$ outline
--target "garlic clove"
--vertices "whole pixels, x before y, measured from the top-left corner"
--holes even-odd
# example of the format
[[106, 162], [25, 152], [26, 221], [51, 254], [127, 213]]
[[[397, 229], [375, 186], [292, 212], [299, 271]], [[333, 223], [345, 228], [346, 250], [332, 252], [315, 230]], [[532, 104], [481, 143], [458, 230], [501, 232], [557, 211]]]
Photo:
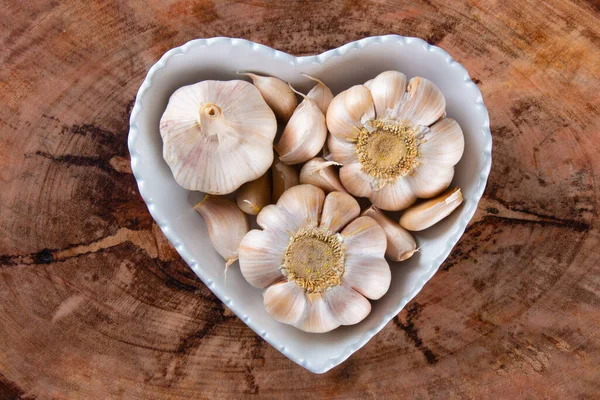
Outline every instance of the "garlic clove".
[[441, 195], [435, 198], [413, 206], [406, 210], [402, 215], [399, 222], [401, 226], [410, 231], [420, 231], [429, 228], [449, 215], [463, 202], [463, 197], [460, 188], [454, 188], [447, 191]]
[[332, 232], [338, 232], [343, 228], [351, 221], [360, 215], [360, 207], [357, 201], [350, 195], [344, 192], [330, 192], [325, 198], [321, 216], [320, 227], [325, 228]]
[[226, 261], [226, 268], [238, 259], [238, 249], [243, 238], [249, 230], [249, 225], [246, 217], [233, 201], [222, 197], [208, 195], [193, 208], [202, 215], [207, 225], [209, 236], [212, 244], [215, 249]]
[[269, 204], [271, 200], [271, 173], [268, 172], [256, 180], [246, 183], [240, 187], [236, 194], [236, 201], [239, 208], [248, 215], [257, 215], [261, 209]]
[[395, 182], [388, 184], [377, 190], [372, 191], [374, 192], [368, 197], [375, 206], [383, 210], [394, 211], [405, 209], [416, 201], [417, 197], [409, 183], [409, 181], [405, 178], [400, 178]]
[[163, 140], [163, 156], [170, 168], [177, 183], [188, 190], [197, 190], [212, 194], [225, 194], [233, 192], [244, 183], [256, 179], [264, 174], [272, 164], [273, 156], [272, 144], [277, 130], [277, 124], [273, 112], [264, 101], [257, 88], [247, 82], [239, 80], [222, 82], [209, 80], [192, 85], [181, 87], [173, 93], [160, 121], [160, 133]]
[[329, 106], [327, 113], [327, 126], [331, 134], [343, 140], [355, 141], [362, 126], [367, 121], [375, 118], [375, 111], [372, 97], [370, 92], [366, 86], [362, 85], [357, 85], [350, 88], [334, 97]]
[[445, 111], [446, 102], [444, 96], [437, 86], [427, 79], [420, 77], [414, 77], [409, 82], [406, 100], [398, 103], [394, 110], [389, 113], [391, 119], [407, 121], [414, 125], [428, 126], [432, 124], [442, 117]]
[[403, 73], [396, 71], [385, 71], [375, 77], [371, 86], [370, 91], [374, 102], [377, 118], [384, 118], [389, 117], [397, 104], [400, 103], [405, 95], [407, 84], [407, 78]]
[[315, 157], [304, 164], [300, 173], [300, 183], [305, 184], [311, 184], [322, 189], [327, 193], [335, 191], [346, 192], [340, 181], [337, 171], [333, 167], [342, 165], [332, 161], [327, 161], [321, 157]]
[[453, 166], [457, 164], [462, 157], [464, 150], [464, 136], [462, 130], [459, 125], [455, 120], [449, 118], [445, 118], [432, 125], [429, 129], [425, 131], [422, 142], [419, 147], [420, 157], [423, 163], [428, 163], [440, 166]]
[[287, 245], [288, 240], [288, 236], [283, 236], [279, 233], [269, 232], [265, 230], [250, 230], [243, 238], [239, 247], [239, 258], [240, 270], [245, 279], [253, 286], [259, 288], [264, 288], [276, 282], [284, 279], [280, 269], [283, 254]]
[[307, 97], [314, 101], [319, 107], [323, 113], [325, 115], [331, 101], [334, 97], [332, 91], [320, 80], [309, 75], [305, 74], [300, 74], [318, 83], [311, 89], [307, 95]]
[[295, 167], [287, 165], [281, 162], [277, 156], [272, 168], [272, 180], [273, 184], [272, 197], [272, 202], [277, 202], [283, 192], [284, 192], [290, 188], [299, 184], [299, 175]]
[[[359, 293], [368, 298], [374, 300], [381, 298], [389, 289], [391, 281], [391, 272], [388, 262], [382, 257], [377, 257], [361, 254], [348, 254], [345, 265], [346, 270], [342, 280], [343, 284], [351, 287]], [[385, 236], [382, 232], [384, 246], [385, 244]]]
[[373, 178], [362, 170], [360, 163], [356, 162], [351, 164], [345, 165], [340, 169], [340, 179], [344, 187], [347, 191], [355, 196], [362, 197], [369, 197], [373, 195], [373, 189], [375, 182]]
[[251, 73], [239, 72], [240, 75], [245, 75], [251, 78], [254, 85], [260, 92], [265, 101], [274, 112], [278, 119], [286, 122], [290, 119], [297, 105], [297, 98], [294, 92], [292, 91], [287, 83], [280, 79], [275, 77], [263, 76]]
[[394, 261], [403, 261], [411, 257], [415, 252], [417, 248], [416, 243], [411, 234], [373, 205], [369, 207], [361, 214], [373, 218], [384, 230], [387, 240], [386, 257]]
[[268, 314], [278, 321], [287, 324], [296, 325], [303, 316], [308, 305], [305, 295], [304, 290], [298, 286], [293, 282], [283, 282], [271, 286], [264, 291], [263, 298], [265, 308]]
[[412, 190], [415, 195], [420, 198], [430, 198], [439, 194], [449, 187], [454, 175], [454, 167], [440, 166], [428, 163], [425, 163], [418, 166], [406, 179]]
[[326, 302], [323, 299], [321, 294], [309, 294], [307, 296], [307, 300], [308, 309], [306, 313], [297, 324], [296, 327], [306, 332], [319, 333], [328, 332], [340, 326], [340, 324], [332, 313]]
[[371, 90], [374, 80], [375, 79], [371, 79], [367, 81], [363, 84], [363, 85], [369, 89], [370, 90]]
[[359, 256], [383, 257], [385, 253], [387, 245], [387, 241], [385, 233], [378, 223], [373, 219], [365, 215], [354, 220], [340, 232], [344, 238], [344, 242], [346, 250], [346, 256], [356, 255]]
[[348, 164], [357, 163], [358, 159], [356, 149], [356, 144], [349, 142], [345, 140], [341, 140], [332, 135], [329, 135], [327, 141], [327, 147], [329, 154], [323, 157], [328, 160], [335, 160], [344, 165]]
[[302, 185], [295, 186], [284, 192], [278, 201], [276, 206], [304, 222], [302, 227], [315, 227], [319, 225], [319, 220], [325, 197], [323, 190], [311, 185]]
[[257, 216], [257, 223], [261, 228], [289, 236], [293, 236], [306, 222], [300, 215], [291, 213], [284, 209], [273, 204], [271, 204], [263, 208]]
[[324, 115], [315, 102], [299, 92], [298, 94], [305, 97], [301, 104], [297, 107], [289, 121], [284, 129], [282, 136], [275, 147], [281, 162], [290, 165], [301, 163], [307, 161], [317, 155], [322, 149], [326, 139], [327, 133], [327, 127]]
[[342, 285], [338, 285], [322, 293], [322, 297], [329, 307], [332, 313], [341, 325], [353, 325], [363, 320], [371, 312], [371, 304], [365, 297], [353, 289]]

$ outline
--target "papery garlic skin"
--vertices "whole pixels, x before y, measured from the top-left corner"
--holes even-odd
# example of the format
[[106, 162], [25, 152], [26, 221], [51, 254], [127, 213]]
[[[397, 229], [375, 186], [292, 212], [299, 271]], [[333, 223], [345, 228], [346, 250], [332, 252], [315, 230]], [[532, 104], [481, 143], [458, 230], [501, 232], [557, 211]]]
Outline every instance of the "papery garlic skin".
[[196, 190], [212, 194], [224, 194], [231, 193], [246, 182], [254, 180], [263, 175], [273, 162], [272, 144], [277, 130], [277, 123], [273, 112], [264, 101], [259, 91], [251, 84], [242, 80], [224, 81], [207, 81], [182, 87], [174, 92], [160, 121], [160, 131], [163, 141], [163, 156], [170, 168], [177, 183], [188, 190]]
[[316, 103], [305, 96], [304, 100], [301, 103], [295, 110], [292, 116], [286, 126], [280, 139], [275, 148], [279, 156], [280, 161], [289, 165], [293, 165], [305, 162], [314, 157], [321, 151], [325, 142], [327, 135], [327, 128], [325, 116]]
[[239, 208], [245, 213], [251, 215], [257, 215], [262, 208], [270, 204], [271, 198], [271, 184], [272, 180], [270, 170], [266, 174], [256, 180], [246, 183], [239, 188], [236, 194], [236, 202]]
[[272, 168], [272, 192], [271, 201], [276, 203], [284, 192], [290, 188], [299, 184], [299, 176], [298, 172], [294, 166], [287, 165], [281, 162], [277, 156]]
[[280, 79], [275, 77], [263, 76], [251, 73], [240, 72], [241, 75], [249, 76], [262, 95], [264, 99], [269, 106], [274, 111], [276, 116], [283, 122], [287, 122], [290, 118], [298, 104], [296, 95], [291, 89], [287, 83]]
[[423, 202], [406, 209], [400, 217], [399, 224], [406, 229], [412, 231], [420, 231], [428, 228], [432, 226], [448, 216], [463, 203], [463, 197], [460, 188], [452, 188], [435, 198]]
[[239, 251], [241, 272], [245, 279], [255, 287], [265, 289], [264, 296], [265, 309], [275, 319], [308, 332], [327, 332], [340, 326], [358, 323], [368, 315], [371, 309], [368, 299], [379, 299], [388, 291], [391, 280], [391, 271], [384, 258], [386, 239], [384, 231], [376, 221], [369, 217], [359, 217], [360, 207], [354, 198], [347, 193], [332, 192], [327, 195], [320, 189], [312, 185], [300, 184], [283, 193], [276, 205], [268, 205], [257, 215], [257, 223], [263, 230], [252, 230], [243, 238]]
[[238, 259], [238, 250], [243, 237], [249, 232], [249, 226], [247, 218], [234, 202], [224, 197], [220, 197], [211, 195], [207, 195], [204, 199], [197, 204], [194, 208], [204, 219], [207, 225], [209, 236], [214, 249], [226, 260], [226, 268]]
[[355, 196], [368, 197], [375, 206], [381, 209], [394, 211], [407, 208], [418, 198], [430, 198], [440, 193], [450, 185], [454, 174], [454, 165], [461, 159], [464, 149], [464, 137], [460, 127], [453, 119], [445, 118], [445, 100], [440, 90], [430, 81], [418, 77], [407, 81], [406, 76], [398, 71], [385, 71], [363, 85], [357, 85], [337, 95], [331, 102], [326, 117], [328, 128], [331, 134], [328, 139], [329, 159], [343, 164], [340, 174], [340, 179], [345, 188]]
[[323, 190], [327, 193], [335, 191], [346, 192], [340, 180], [335, 166], [341, 166], [341, 164], [332, 161], [328, 161], [321, 157], [315, 157], [304, 164], [300, 173], [300, 184], [311, 184]]
[[417, 248], [415, 240], [409, 232], [400, 226], [400, 225], [374, 206], [371, 206], [364, 211], [363, 211], [362, 215], [369, 216], [379, 223], [386, 235], [387, 240], [386, 257], [391, 260], [396, 261], [404, 261], [411, 257], [416, 252]]

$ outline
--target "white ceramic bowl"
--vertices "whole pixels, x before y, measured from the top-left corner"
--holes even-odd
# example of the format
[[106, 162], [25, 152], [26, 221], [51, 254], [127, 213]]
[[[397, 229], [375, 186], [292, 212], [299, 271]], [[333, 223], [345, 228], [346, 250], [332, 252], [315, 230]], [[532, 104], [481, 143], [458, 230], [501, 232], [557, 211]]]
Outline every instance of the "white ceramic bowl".
[[[491, 137], [488, 114], [478, 88], [471, 80], [466, 70], [445, 51], [416, 38], [392, 35], [366, 38], [316, 56], [297, 57], [242, 39], [218, 38], [193, 40], [169, 51], [151, 68], [139, 90], [130, 120], [129, 145], [132, 167], [140, 192], [156, 222], [181, 256], [198, 276], [228, 307], [252, 329], [291, 360], [314, 373], [322, 373], [341, 363], [373, 337], [415, 296], [438, 269], [459, 239], [473, 215], [486, 183], [491, 165]], [[321, 78], [336, 93], [356, 84], [363, 83], [385, 70], [399, 70], [409, 77], [420, 76], [430, 79], [443, 91], [447, 102], [447, 114], [459, 122], [465, 134], [465, 153], [457, 167], [453, 184], [462, 187], [465, 203], [449, 217], [433, 227], [415, 236], [422, 251], [407, 261], [397, 265], [391, 262], [392, 278], [390, 290], [382, 299], [374, 302], [371, 314], [359, 324], [341, 328], [325, 334], [309, 334], [275, 321], [264, 311], [261, 291], [250, 286], [243, 278], [236, 263], [229, 269], [226, 285], [223, 280], [224, 261], [212, 248], [203, 219], [192, 208], [204, 195], [188, 191], [178, 186], [162, 156], [162, 143], [159, 131], [159, 121], [171, 94], [179, 87], [208, 79], [230, 80], [241, 78], [235, 72], [245, 70], [279, 77], [305, 92], [313, 85], [299, 73], [305, 73]]]

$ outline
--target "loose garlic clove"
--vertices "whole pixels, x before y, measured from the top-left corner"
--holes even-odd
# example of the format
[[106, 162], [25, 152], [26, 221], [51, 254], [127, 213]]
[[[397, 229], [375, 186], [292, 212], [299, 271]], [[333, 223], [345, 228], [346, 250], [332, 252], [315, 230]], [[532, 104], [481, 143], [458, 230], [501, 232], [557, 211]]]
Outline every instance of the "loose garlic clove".
[[415, 253], [417, 248], [415, 240], [410, 233], [374, 206], [371, 206], [364, 211], [361, 215], [373, 218], [383, 229], [386, 235], [387, 242], [386, 257], [394, 261], [403, 261], [409, 258]]
[[248, 215], [257, 215], [262, 208], [270, 204], [271, 196], [271, 175], [270, 171], [258, 179], [250, 182], [248, 182], [241, 186], [236, 195], [236, 201], [239, 208]]
[[226, 198], [211, 195], [207, 195], [204, 199], [197, 204], [194, 208], [197, 212], [201, 214], [207, 224], [209, 236], [213, 246], [218, 253], [226, 260], [226, 268], [238, 259], [238, 249], [243, 238], [249, 230], [249, 226], [247, 218], [234, 202]]
[[316, 103], [301, 93], [295, 92], [305, 98], [295, 110], [284, 130], [281, 138], [275, 147], [281, 161], [286, 164], [291, 165], [302, 163], [316, 156], [322, 149], [326, 139], [327, 131], [325, 116]]
[[272, 168], [272, 194], [271, 199], [273, 203], [277, 202], [282, 194], [291, 187], [296, 186], [300, 183], [298, 173], [295, 167], [284, 164], [277, 158]]
[[251, 84], [242, 80], [224, 81], [207, 80], [196, 84], [182, 87], [176, 90], [170, 98], [167, 107], [160, 120], [160, 132], [163, 142], [163, 156], [170, 168], [177, 183], [188, 190], [196, 190], [211, 194], [227, 194], [233, 192], [246, 182], [254, 180], [265, 174], [273, 162], [273, 151], [272, 146], [277, 130], [277, 122], [273, 112], [266, 103], [257, 88]]
[[430, 200], [421, 203], [413, 206], [404, 211], [399, 221], [400, 225], [406, 229], [412, 231], [420, 231], [429, 228], [449, 215], [463, 202], [463, 197], [460, 188], [454, 188], [448, 190], [439, 196]]
[[340, 181], [339, 175], [333, 166], [341, 166], [341, 164], [333, 161], [327, 161], [321, 157], [315, 157], [307, 162], [302, 168], [300, 174], [300, 184], [311, 184], [322, 189], [327, 193], [337, 191], [347, 193]]
[[298, 103], [296, 96], [287, 83], [280, 79], [275, 77], [262, 76], [251, 73], [239, 72], [240, 75], [245, 75], [250, 77], [257, 88], [268, 105], [279, 119], [286, 122], [290, 119]]
[[300, 74], [307, 78], [318, 83], [311, 89], [307, 95], [307, 97], [316, 102], [316, 103], [324, 114], [326, 114], [329, 105], [334, 96], [331, 90], [320, 80], [307, 74]]

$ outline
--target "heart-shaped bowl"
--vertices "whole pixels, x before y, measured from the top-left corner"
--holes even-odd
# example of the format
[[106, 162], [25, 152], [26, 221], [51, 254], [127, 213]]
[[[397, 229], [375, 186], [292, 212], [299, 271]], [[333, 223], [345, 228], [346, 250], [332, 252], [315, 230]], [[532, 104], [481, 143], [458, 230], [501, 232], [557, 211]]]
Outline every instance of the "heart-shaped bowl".
[[[491, 137], [488, 114], [478, 88], [471, 80], [466, 70], [446, 52], [417, 38], [390, 35], [362, 39], [315, 56], [296, 57], [247, 40], [226, 38], [196, 39], [169, 51], [150, 69], [138, 92], [131, 116], [128, 142], [133, 172], [141, 194], [151, 214], [166, 236], [190, 267], [221, 301], [259, 335], [291, 360], [314, 373], [323, 373], [341, 363], [365, 344], [391, 320], [415, 296], [438, 269], [459, 239], [473, 215], [484, 190], [491, 166]], [[447, 102], [447, 115], [459, 122], [465, 136], [465, 153], [456, 168], [453, 184], [462, 188], [465, 203], [447, 218], [433, 227], [415, 235], [420, 251], [407, 261], [400, 263], [390, 263], [392, 278], [390, 290], [383, 298], [374, 302], [370, 315], [357, 325], [342, 327], [326, 334], [310, 334], [273, 320], [264, 309], [261, 291], [251, 286], [244, 280], [236, 263], [229, 268], [226, 283], [224, 279], [224, 261], [212, 247], [205, 223], [192, 207], [204, 197], [202, 193], [188, 191], [178, 186], [162, 156], [162, 142], [159, 130], [159, 121], [170, 96], [177, 88], [207, 79], [228, 80], [240, 78], [236, 71], [251, 71], [279, 77], [306, 92], [314, 83], [299, 74], [304, 73], [320, 78], [336, 93], [356, 84], [363, 83], [385, 70], [398, 70], [410, 77], [421, 76], [431, 80], [442, 90]]]

